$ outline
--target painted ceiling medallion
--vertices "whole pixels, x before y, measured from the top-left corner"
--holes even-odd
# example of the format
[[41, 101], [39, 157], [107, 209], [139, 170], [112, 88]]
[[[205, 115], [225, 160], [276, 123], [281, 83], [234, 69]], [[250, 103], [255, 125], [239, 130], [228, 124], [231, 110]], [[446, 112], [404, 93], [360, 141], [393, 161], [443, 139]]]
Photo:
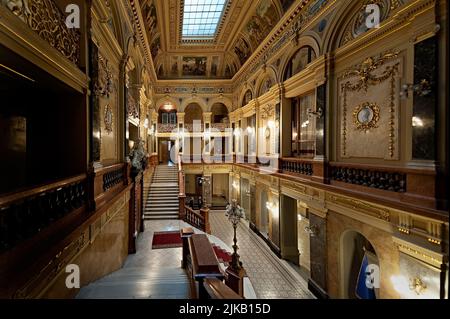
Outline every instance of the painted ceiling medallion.
[[113, 114], [111, 106], [108, 103], [105, 108], [104, 121], [105, 126], [105, 130], [107, 133], [108, 134], [112, 133], [113, 129]]
[[362, 131], [366, 132], [371, 129], [377, 128], [378, 126], [377, 124], [380, 118], [380, 110], [379, 106], [374, 103], [370, 103], [366, 102], [355, 108], [353, 113], [354, 121], [355, 126], [356, 124], [356, 129]]

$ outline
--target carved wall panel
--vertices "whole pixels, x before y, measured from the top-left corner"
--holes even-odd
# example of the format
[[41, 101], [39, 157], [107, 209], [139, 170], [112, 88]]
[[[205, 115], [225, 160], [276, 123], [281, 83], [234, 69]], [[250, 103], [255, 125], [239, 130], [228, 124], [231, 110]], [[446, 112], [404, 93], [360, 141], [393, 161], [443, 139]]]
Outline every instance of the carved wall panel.
[[107, 58], [103, 55], [99, 53], [98, 64], [98, 75], [97, 82], [95, 85], [95, 95], [98, 100], [98, 104], [100, 119], [100, 161], [103, 163], [112, 163], [117, 161], [118, 157], [118, 105], [119, 103], [117, 83], [118, 75], [118, 71], [112, 68]]
[[395, 160], [399, 160], [399, 89], [400, 83], [399, 78], [401, 74], [402, 66], [401, 58], [398, 53], [389, 52], [374, 58], [368, 58], [362, 63], [344, 73], [339, 79], [338, 85], [339, 89], [339, 108], [341, 140], [340, 151], [341, 158], [369, 158]]
[[73, 63], [78, 64], [80, 59], [80, 32], [74, 28], [69, 29], [66, 25], [65, 14], [57, 6], [53, 0], [2, 0], [0, 4], [5, 6], [25, 23], [33, 30], [38, 33], [40, 37], [48, 42], [52, 46]]

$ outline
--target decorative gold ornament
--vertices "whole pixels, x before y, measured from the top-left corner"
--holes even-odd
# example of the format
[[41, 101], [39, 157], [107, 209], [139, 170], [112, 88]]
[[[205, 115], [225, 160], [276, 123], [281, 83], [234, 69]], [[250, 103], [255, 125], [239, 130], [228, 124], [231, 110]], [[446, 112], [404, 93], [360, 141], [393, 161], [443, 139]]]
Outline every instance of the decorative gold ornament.
[[95, 84], [94, 91], [97, 97], [98, 96], [109, 98], [113, 90], [113, 76], [111, 68], [107, 59], [100, 55], [98, 57], [98, 72], [97, 81]]
[[25, 23], [41, 37], [73, 63], [78, 64], [80, 56], [80, 31], [68, 28], [66, 24], [66, 16], [52, 0], [3, 0], [0, 4], [5, 6], [13, 13]]
[[396, 106], [395, 101], [396, 77], [399, 72], [400, 67], [400, 63], [386, 66], [381, 74], [378, 75], [374, 72], [388, 62], [399, 57], [400, 52], [391, 52], [389, 51], [377, 57], [369, 57], [360, 64], [351, 69], [346, 71], [340, 78], [341, 81], [349, 78], [356, 77], [360, 78], [355, 81], [348, 80], [341, 84], [341, 93], [343, 97], [342, 130], [342, 152], [345, 157], [347, 154], [347, 134], [348, 114], [347, 110], [348, 106], [348, 92], [358, 92], [362, 91], [367, 92], [370, 86], [378, 85], [388, 80], [390, 81], [389, 124], [389, 144], [388, 149], [391, 159], [395, 154], [395, 118]]
[[263, 106], [261, 109], [261, 118], [264, 119], [272, 118], [274, 115], [275, 110], [273, 105], [271, 104], [270, 104]]
[[111, 106], [108, 104], [107, 106], [106, 104], [104, 118], [105, 130], [107, 133], [108, 134], [112, 133], [113, 129], [113, 114]]
[[354, 123], [356, 125], [356, 129], [362, 131], [366, 132], [379, 126], [377, 124], [380, 118], [380, 108], [377, 104], [373, 103], [366, 102], [356, 107], [353, 113]]
[[410, 278], [410, 282], [409, 286], [410, 290], [415, 292], [417, 295], [421, 295], [422, 294], [426, 291], [427, 287], [427, 286], [424, 282], [420, 277], [416, 277], [414, 278]]

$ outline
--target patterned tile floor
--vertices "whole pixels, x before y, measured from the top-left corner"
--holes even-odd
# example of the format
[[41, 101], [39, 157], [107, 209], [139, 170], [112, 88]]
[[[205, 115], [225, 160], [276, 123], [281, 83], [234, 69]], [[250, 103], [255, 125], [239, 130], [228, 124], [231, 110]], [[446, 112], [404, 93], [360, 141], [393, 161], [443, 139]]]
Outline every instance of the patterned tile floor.
[[[167, 231], [176, 230], [187, 226], [183, 222], [176, 220], [145, 221], [145, 232], [140, 235], [137, 241], [137, 254], [129, 255], [121, 269], [82, 288], [77, 298], [151, 298], [162, 299], [173, 298], [186, 299], [190, 297], [189, 281], [184, 271], [180, 268], [181, 254], [181, 248], [159, 249], [150, 249], [154, 231]], [[242, 222], [239, 226], [237, 231], [239, 251], [243, 263], [257, 297], [264, 299], [278, 298], [301, 299], [313, 298], [312, 294], [308, 291], [306, 281], [297, 274], [283, 261], [271, 252], [267, 245]], [[229, 250], [232, 245], [233, 231], [223, 212], [212, 212], [210, 216], [212, 235], [217, 237], [214, 241], [221, 247]]]
[[[240, 259], [243, 263], [258, 298], [265, 299], [310, 299], [315, 297], [309, 291], [307, 287], [307, 282], [284, 261], [280, 260], [256, 234], [249, 229], [245, 221], [238, 226], [237, 233]], [[216, 236], [229, 246], [232, 247], [233, 231], [231, 225], [225, 216], [223, 212], [212, 212], [210, 215], [211, 231], [212, 235]]]

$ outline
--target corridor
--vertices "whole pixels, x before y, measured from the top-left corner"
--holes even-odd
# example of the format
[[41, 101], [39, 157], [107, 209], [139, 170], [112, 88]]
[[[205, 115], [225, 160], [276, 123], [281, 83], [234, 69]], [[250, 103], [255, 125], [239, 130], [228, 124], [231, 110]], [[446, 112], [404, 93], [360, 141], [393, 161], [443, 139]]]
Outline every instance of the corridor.
[[[315, 297], [308, 290], [306, 280], [301, 277], [294, 271], [290, 267], [285, 261], [279, 259], [268, 247], [254, 232], [250, 230], [246, 222], [242, 220], [237, 230], [237, 244], [239, 248], [238, 252], [243, 265], [246, 270], [258, 298], [263, 299], [310, 299]], [[210, 213], [211, 230], [214, 235], [230, 246], [232, 245], [233, 239], [233, 228], [225, 216], [224, 212], [215, 211]]]

